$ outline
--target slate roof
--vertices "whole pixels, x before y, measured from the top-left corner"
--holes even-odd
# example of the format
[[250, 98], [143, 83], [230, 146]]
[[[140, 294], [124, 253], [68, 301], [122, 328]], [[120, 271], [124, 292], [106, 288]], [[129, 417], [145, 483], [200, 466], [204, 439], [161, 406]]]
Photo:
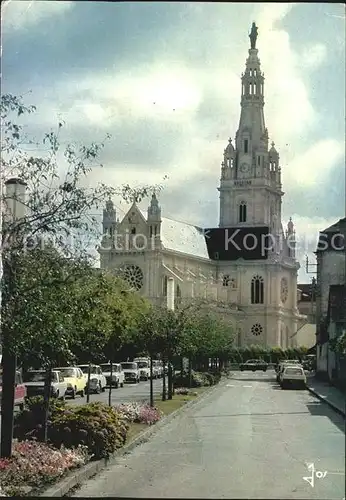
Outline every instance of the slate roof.
[[[203, 229], [197, 226], [167, 218], [162, 216], [161, 221], [161, 238], [162, 244], [165, 249], [183, 253], [193, 256], [203, 258], [210, 260], [208, 253], [207, 246], [204, 234]], [[140, 211], [145, 219], [147, 218], [147, 214], [142, 209]]]
[[[319, 233], [319, 240], [317, 246], [316, 253], [317, 253], [332, 249], [342, 251], [343, 241], [343, 235], [346, 230], [346, 217], [341, 219], [334, 224], [328, 227]], [[338, 234], [341, 236], [336, 239], [334, 236], [333, 245], [331, 243], [333, 236]]]
[[331, 233], [336, 233], [340, 232], [344, 227], [345, 229], [346, 221], [346, 217], [339, 220], [339, 221], [332, 225], [322, 231], [322, 233], [333, 232]]

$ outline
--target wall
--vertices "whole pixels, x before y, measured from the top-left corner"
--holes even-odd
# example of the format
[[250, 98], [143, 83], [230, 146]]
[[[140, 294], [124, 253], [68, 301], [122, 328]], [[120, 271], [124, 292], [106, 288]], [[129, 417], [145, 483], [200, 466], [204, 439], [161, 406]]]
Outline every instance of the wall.
[[297, 333], [296, 338], [296, 345], [299, 346], [304, 346], [309, 348], [313, 347], [316, 343], [316, 325], [311, 323], [306, 323], [305, 325], [301, 327]]
[[316, 302], [306, 301], [301, 301], [297, 304], [300, 314], [306, 315], [309, 323], [316, 323]]
[[328, 352], [328, 342], [325, 343], [317, 346], [317, 371], [320, 372], [327, 372], [328, 360], [327, 362]]
[[321, 252], [317, 257], [317, 285], [318, 291], [316, 301], [317, 324], [318, 326], [322, 319], [326, 316], [328, 308], [329, 290], [329, 285], [343, 284], [345, 281], [345, 257], [341, 252], [329, 251]]

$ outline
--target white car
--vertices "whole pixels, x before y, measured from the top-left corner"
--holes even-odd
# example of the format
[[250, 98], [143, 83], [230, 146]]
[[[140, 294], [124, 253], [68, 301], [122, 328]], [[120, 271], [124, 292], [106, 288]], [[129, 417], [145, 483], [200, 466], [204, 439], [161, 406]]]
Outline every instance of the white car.
[[[36, 396], [43, 396], [44, 392], [45, 378], [46, 374], [45, 370], [34, 370], [27, 372], [24, 383], [27, 390], [27, 396], [28, 398]], [[58, 370], [53, 370], [51, 377], [51, 397], [64, 400], [66, 395], [67, 387], [67, 383], [64, 379], [63, 375]]]
[[140, 381], [140, 374], [138, 366], [136, 362], [122, 362], [121, 365], [123, 371], [125, 376], [125, 382], [139, 383]]
[[284, 370], [285, 367], [290, 366], [298, 366], [302, 367], [302, 365], [299, 360], [288, 360], [281, 362], [279, 365], [277, 374], [276, 378], [279, 383], [280, 383], [282, 374]]
[[103, 373], [101, 367], [98, 365], [90, 364], [90, 388], [87, 387], [88, 383], [88, 376], [89, 364], [86, 364], [77, 366], [82, 370], [85, 380], [85, 391], [87, 394], [88, 390], [98, 394], [105, 391], [107, 384], [106, 378]]
[[152, 361], [153, 365], [153, 378], [159, 378], [163, 376], [163, 367], [159, 364], [162, 363], [158, 360], [154, 360]]
[[[124, 385], [125, 376], [120, 363], [113, 363], [112, 366], [112, 371], [111, 369], [111, 365], [112, 364], [109, 363], [105, 364], [101, 364], [100, 366], [105, 377], [106, 377], [107, 385], [108, 386], [112, 385], [116, 388], [123, 387]], [[112, 378], [111, 375], [111, 371], [112, 373]]]
[[292, 387], [297, 386], [304, 388], [306, 387], [306, 376], [303, 367], [296, 365], [291, 365], [285, 366], [280, 376], [280, 383], [283, 390], [288, 387]]
[[136, 362], [138, 366], [140, 374], [140, 379], [145, 381], [149, 380], [150, 376], [150, 359], [144, 358], [136, 358], [135, 357], [134, 362]]

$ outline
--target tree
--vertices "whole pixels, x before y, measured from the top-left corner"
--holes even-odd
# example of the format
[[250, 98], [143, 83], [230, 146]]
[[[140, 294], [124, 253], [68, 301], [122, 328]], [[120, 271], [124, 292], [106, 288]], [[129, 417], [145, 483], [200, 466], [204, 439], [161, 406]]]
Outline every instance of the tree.
[[192, 370], [193, 364], [198, 367], [208, 371], [209, 367], [209, 358], [218, 359], [218, 365], [220, 369], [224, 362], [230, 358], [232, 350], [234, 338], [234, 333], [230, 324], [226, 317], [219, 311], [215, 304], [209, 301], [193, 301], [183, 310], [180, 318], [181, 332], [179, 338], [179, 346], [177, 350], [182, 357], [188, 358], [189, 362], [189, 379], [191, 384]]
[[[114, 362], [122, 346], [128, 342], [132, 331], [136, 327], [138, 316], [149, 309], [149, 302], [134, 291], [129, 291], [126, 282], [106, 272], [97, 272], [90, 284], [91, 288], [87, 290], [81, 281], [80, 286], [80, 306], [83, 312], [84, 320], [81, 324], [76, 336], [77, 340], [72, 348], [79, 360], [99, 362], [106, 360], [110, 360]], [[84, 308], [88, 309], [85, 313]]]
[[[161, 333], [158, 327], [157, 309], [152, 304], [146, 311], [141, 313], [132, 329], [128, 340], [130, 345], [132, 345], [137, 352], [145, 352], [150, 355], [151, 365], [151, 373], [152, 371], [152, 359], [160, 352], [161, 346], [161, 339], [160, 337]], [[154, 408], [153, 383], [153, 379], [151, 375], [150, 382], [150, 405]]]
[[[62, 149], [61, 134], [63, 123], [59, 122], [57, 133], [52, 131], [45, 134], [43, 140], [44, 154], [39, 156], [33, 155], [28, 146], [37, 148], [38, 144], [24, 135], [22, 126], [17, 123], [18, 116], [32, 114], [36, 107], [25, 105], [22, 98], [7, 94], [2, 96], [0, 108], [2, 141], [0, 183], [14, 175], [26, 184], [26, 198], [14, 200], [26, 208], [26, 215], [20, 219], [15, 220], [10, 212], [11, 202], [7, 194], [1, 189], [0, 207], [5, 207], [5, 219], [2, 228], [2, 255], [4, 274], [1, 282], [2, 300], [2, 311], [23, 309], [15, 302], [20, 299], [16, 291], [19, 287], [15, 282], [17, 274], [16, 270], [23, 260], [23, 254], [33, 250], [40, 242], [41, 246], [53, 245], [61, 255], [79, 260], [87, 257], [89, 253], [85, 243], [86, 238], [96, 234], [97, 219], [92, 215], [109, 196], [120, 195], [126, 201], [139, 201], [154, 190], [160, 190], [161, 186], [132, 188], [128, 185], [115, 187], [106, 187], [103, 183], [91, 188], [87, 187], [88, 177], [105, 143], [93, 143], [89, 146], [70, 144]], [[6, 457], [11, 455], [12, 436], [7, 429], [13, 429], [13, 411], [15, 367], [16, 363], [15, 354], [20, 347], [20, 333], [10, 334], [15, 331], [8, 320], [2, 327], [3, 372], [1, 456]], [[61, 280], [61, 275], [56, 280], [52, 274], [50, 268], [46, 266], [48, 278], [53, 286]], [[64, 343], [64, 331], [60, 327], [59, 332], [60, 342]], [[51, 336], [46, 348], [51, 347]], [[41, 285], [38, 279], [36, 291]], [[38, 311], [39, 315], [44, 315], [43, 311]], [[50, 293], [45, 289], [45, 296]]]
[[344, 331], [341, 335], [337, 337], [330, 340], [330, 342], [331, 350], [335, 352], [336, 353], [342, 354], [346, 354], [346, 331]]

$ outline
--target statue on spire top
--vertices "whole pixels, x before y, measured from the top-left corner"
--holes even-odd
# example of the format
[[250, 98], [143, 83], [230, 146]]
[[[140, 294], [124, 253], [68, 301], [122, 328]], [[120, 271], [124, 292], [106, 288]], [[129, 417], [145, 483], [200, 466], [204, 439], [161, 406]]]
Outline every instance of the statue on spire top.
[[258, 29], [254, 21], [252, 24], [251, 32], [249, 36], [251, 44], [251, 49], [255, 49], [256, 47], [256, 43], [258, 35]]

